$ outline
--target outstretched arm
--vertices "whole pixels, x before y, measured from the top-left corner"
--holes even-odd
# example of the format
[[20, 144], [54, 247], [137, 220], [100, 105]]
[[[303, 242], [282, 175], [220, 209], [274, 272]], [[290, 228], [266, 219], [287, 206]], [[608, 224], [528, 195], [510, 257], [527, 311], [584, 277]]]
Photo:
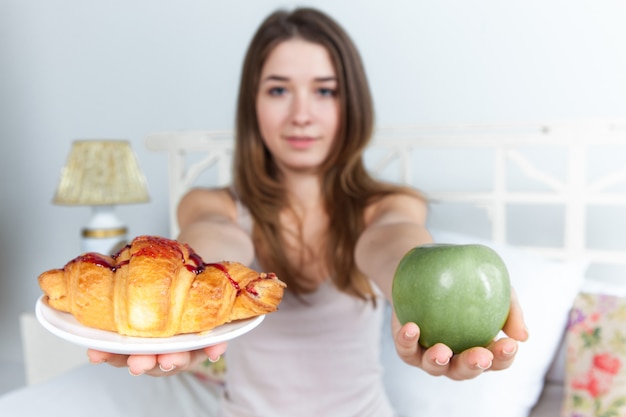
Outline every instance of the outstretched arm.
[[204, 189], [193, 189], [183, 197], [179, 204], [177, 213], [180, 230], [178, 240], [183, 243], [188, 243], [206, 262], [235, 261], [248, 265], [252, 262], [254, 255], [254, 249], [252, 240], [248, 233], [238, 226], [236, 205], [227, 189], [210, 190]]
[[[366, 228], [358, 242], [355, 252], [355, 258], [358, 266], [381, 290], [389, 301], [392, 302], [391, 292], [394, 273], [401, 258], [413, 247], [433, 242], [425, 226], [427, 208], [424, 201], [416, 197], [408, 195], [394, 195], [383, 199], [369, 207], [366, 212]], [[407, 363], [421, 368], [433, 375], [444, 375], [457, 380], [473, 378], [487, 369], [497, 370], [509, 367], [513, 362], [517, 349], [517, 342], [528, 338], [520, 306], [513, 290], [510, 315], [504, 328], [505, 333], [509, 336], [498, 340], [486, 347], [474, 347], [454, 356], [450, 348], [442, 344], [437, 344], [426, 350], [418, 344], [420, 329], [415, 323], [407, 323], [402, 327], [394, 314], [392, 326], [393, 336], [398, 354]]]

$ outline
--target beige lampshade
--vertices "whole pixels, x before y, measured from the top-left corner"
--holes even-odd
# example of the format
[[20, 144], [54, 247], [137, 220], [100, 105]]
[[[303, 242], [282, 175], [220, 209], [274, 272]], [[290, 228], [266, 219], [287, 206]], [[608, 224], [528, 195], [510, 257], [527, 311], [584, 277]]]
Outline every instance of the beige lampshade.
[[53, 202], [62, 205], [111, 205], [146, 202], [149, 200], [145, 178], [139, 167], [136, 157], [128, 141], [122, 140], [78, 140], [74, 142], [61, 176]]

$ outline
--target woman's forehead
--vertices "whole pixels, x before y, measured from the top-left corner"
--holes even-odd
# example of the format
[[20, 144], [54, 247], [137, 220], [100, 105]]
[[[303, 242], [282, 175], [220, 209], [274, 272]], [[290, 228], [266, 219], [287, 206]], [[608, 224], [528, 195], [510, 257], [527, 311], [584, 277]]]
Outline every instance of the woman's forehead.
[[261, 72], [261, 78], [263, 79], [269, 76], [285, 77], [291, 79], [296, 77], [317, 78], [324, 78], [335, 77], [335, 69], [329, 53], [325, 47], [317, 43], [312, 42], [299, 38], [294, 38], [282, 42], [275, 46], [266, 59]]

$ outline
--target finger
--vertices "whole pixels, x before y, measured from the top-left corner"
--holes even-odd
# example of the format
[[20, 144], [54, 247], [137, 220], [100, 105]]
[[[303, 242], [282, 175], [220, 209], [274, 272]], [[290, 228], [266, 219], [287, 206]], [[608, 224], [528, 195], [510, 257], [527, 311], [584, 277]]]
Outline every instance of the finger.
[[191, 352], [178, 352], [176, 353], [170, 353], [158, 355], [157, 360], [157, 367], [148, 371], [146, 371], [152, 375], [160, 375], [164, 373], [171, 373], [175, 370], [185, 370], [190, 367], [191, 361]]
[[87, 353], [88, 358], [91, 363], [96, 364], [107, 362], [111, 354], [110, 354], [106, 352], [99, 351], [97, 350], [89, 349], [88, 348]]
[[465, 380], [474, 378], [481, 374], [492, 367], [494, 357], [492, 352], [485, 348], [479, 347], [475, 347], [466, 350], [452, 357], [448, 372], [445, 374], [450, 378], [454, 380]]
[[518, 342], [511, 338], [502, 338], [491, 343], [488, 348], [494, 354], [493, 364], [490, 370], [502, 370], [511, 366], [515, 358], [518, 348]]
[[424, 371], [434, 376], [439, 376], [446, 375], [449, 371], [453, 353], [449, 347], [441, 343], [438, 343], [426, 350], [423, 354], [423, 358], [421, 366]]
[[511, 290], [511, 303], [509, 315], [503, 329], [508, 336], [519, 341], [525, 341], [529, 338], [528, 330], [524, 321], [522, 309], [516, 292], [513, 287]]
[[433, 346], [425, 351], [419, 344], [419, 327], [414, 323], [408, 323], [401, 327], [396, 335], [396, 350], [400, 358], [408, 364], [420, 367], [429, 374], [436, 376], [444, 375], [449, 372], [449, 366], [453, 353], [451, 349], [445, 345], [440, 343]]
[[157, 365], [157, 355], [129, 355], [127, 362], [128, 367], [130, 375], [137, 376], [142, 375], [147, 372], [153, 370]]
[[219, 359], [225, 352], [227, 348], [227, 343], [222, 343], [204, 348], [204, 351], [209, 360], [213, 362], [217, 362]]
[[394, 336], [396, 350], [399, 357], [405, 362], [420, 367], [422, 359], [421, 354], [422, 353], [418, 343], [420, 332], [419, 327], [414, 323], [406, 323], [405, 325], [401, 326]]
[[185, 371], [205, 360], [207, 356], [203, 349], [189, 352], [171, 353], [159, 355], [157, 359], [158, 366], [153, 369], [154, 370], [147, 371], [148, 374], [156, 376], [162, 376], [166, 374], [170, 374], [174, 371]]
[[117, 367], [123, 367], [127, 366], [128, 355], [123, 355], [100, 351], [92, 349], [88, 349], [87, 352], [88, 357], [91, 363], [96, 364], [105, 363], [105, 362], [112, 366]]

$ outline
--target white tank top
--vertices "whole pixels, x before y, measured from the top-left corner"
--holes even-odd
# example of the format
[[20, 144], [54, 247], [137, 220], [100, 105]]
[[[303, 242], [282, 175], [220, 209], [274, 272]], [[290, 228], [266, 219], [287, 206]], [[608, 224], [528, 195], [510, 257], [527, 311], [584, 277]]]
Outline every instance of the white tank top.
[[[326, 280], [316, 291], [304, 296], [304, 303], [287, 290], [277, 311], [266, 316], [263, 322], [249, 333], [231, 341], [225, 355], [227, 367], [225, 392], [220, 417], [335, 417], [389, 417], [394, 415], [384, 389], [380, 360], [381, 332], [385, 301], [379, 298], [376, 309], [372, 304], [339, 291], [330, 280]], [[250, 232], [252, 224], [248, 210], [238, 203], [238, 220], [241, 227]]]

